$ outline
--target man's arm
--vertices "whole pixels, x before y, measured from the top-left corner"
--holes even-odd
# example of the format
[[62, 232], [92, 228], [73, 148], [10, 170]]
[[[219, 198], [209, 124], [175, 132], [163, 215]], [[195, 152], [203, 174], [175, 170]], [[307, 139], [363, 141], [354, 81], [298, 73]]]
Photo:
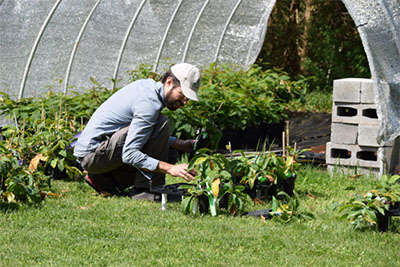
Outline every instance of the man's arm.
[[193, 148], [195, 141], [190, 139], [188, 140], [176, 139], [174, 143], [171, 146], [171, 147], [180, 151], [190, 153], [193, 149]]
[[176, 164], [174, 165], [160, 160], [156, 171], [168, 174], [172, 176], [180, 177], [187, 181], [190, 181], [195, 179], [195, 175], [197, 174], [195, 170], [189, 170], [188, 172], [188, 164]]

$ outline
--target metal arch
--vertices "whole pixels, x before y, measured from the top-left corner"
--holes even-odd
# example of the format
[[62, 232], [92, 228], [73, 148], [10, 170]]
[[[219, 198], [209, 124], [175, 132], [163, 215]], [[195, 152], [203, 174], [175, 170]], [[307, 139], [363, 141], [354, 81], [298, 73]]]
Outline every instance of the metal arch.
[[175, 9], [168, 24], [159, 48], [154, 65], [153, 66], [153, 72], [156, 72], [158, 65], [159, 60], [168, 34], [174, 19], [175, 19], [177, 13], [183, 1], [184, 0], [180, 0]]
[[206, 0], [202, 7], [202, 8], [199, 13], [193, 25], [187, 41], [183, 56], [182, 61], [183, 62], [185, 62], [187, 52], [192, 38], [192, 36], [200, 18], [205, 9], [209, 2], [209, 0]]
[[394, 19], [385, 1], [382, 0], [380, 1], [384, 11], [385, 15], [390, 19], [388, 19], [392, 32], [393, 30], [396, 46], [399, 54], [400, 56], [400, 32], [398, 28], [397, 28], [395, 24]]
[[[247, 68], [248, 66], [248, 65], [250, 54], [254, 45], [254, 42], [252, 42], [250, 46], [247, 54], [246, 60], [245, 62]], [[272, 8], [268, 8], [265, 10], [269, 11], [269, 14], [267, 16], [267, 23], [268, 21], [268, 20], [272, 11]], [[273, 0], [269, 3], [273, 6], [275, 6], [276, 2], [276, 0]], [[262, 24], [260, 23], [264, 18], [266, 16], [261, 16], [260, 21], [257, 25], [258, 25]]]
[[80, 31], [77, 37], [73, 47], [67, 69], [66, 73], [65, 80], [64, 94], [66, 94], [68, 89], [69, 78], [71, 70], [72, 63], [73, 63], [76, 52], [77, 49], [81, 38], [83, 33], [85, 30], [89, 20], [94, 12], [101, 1], [102, 0], [98, 0], [95, 4], [91, 10], [82, 26]]
[[116, 79], [117, 77], [120, 64], [122, 56], [123, 53], [128, 39], [135, 22], [136, 22], [138, 16], [147, 0], [142, 0], [142, 1], [135, 13], [130, 24], [128, 28], [121, 47], [119, 55], [117, 61], [113, 77], [113, 90], [115, 87]]
[[39, 42], [50, 20], [58, 6], [61, 2], [61, 0], [57, 0], [57, 1], [53, 6], [47, 17], [44, 22], [41, 28], [33, 46], [29, 57], [27, 63], [23, 76], [23, 78], [21, 84], [19, 93], [18, 100], [22, 98], [23, 96], [26, 80], [27, 76], [29, 72], [33, 57], [36, 51]]
[[220, 52], [220, 48], [222, 44], [223, 40], [224, 37], [228, 27], [232, 19], [234, 14], [239, 6], [242, 0], [238, 0], [238, 1], [234, 7], [228, 19], [226, 24], [225, 25], [224, 30], [222, 32], [221, 37], [217, 46], [217, 48], [213, 62], [217, 62], [219, 53]]

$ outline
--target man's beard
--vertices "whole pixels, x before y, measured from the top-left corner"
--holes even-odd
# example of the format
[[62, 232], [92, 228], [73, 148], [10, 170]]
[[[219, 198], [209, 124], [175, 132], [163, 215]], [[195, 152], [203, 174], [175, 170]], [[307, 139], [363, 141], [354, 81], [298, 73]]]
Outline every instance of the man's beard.
[[170, 98], [172, 98], [172, 93], [175, 88], [174, 88], [166, 94], [165, 101], [165, 106], [169, 109], [173, 111], [185, 105], [184, 104], [182, 101], [178, 100], [174, 101]]
[[176, 101], [168, 101], [166, 98], [165, 105], [168, 109], [173, 111], [178, 109], [179, 108], [183, 106], [182, 102], [178, 100]]

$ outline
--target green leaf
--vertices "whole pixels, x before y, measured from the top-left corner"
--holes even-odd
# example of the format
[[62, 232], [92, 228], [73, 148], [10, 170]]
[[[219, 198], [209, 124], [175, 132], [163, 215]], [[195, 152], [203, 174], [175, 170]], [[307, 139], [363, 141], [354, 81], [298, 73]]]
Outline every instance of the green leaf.
[[198, 166], [199, 165], [200, 165], [206, 161], [207, 161], [208, 157], [206, 156], [201, 156], [203, 157], [199, 157], [194, 161], [194, 165]]
[[181, 209], [184, 214], [189, 214], [190, 212], [190, 205], [193, 198], [194, 197], [190, 196], [188, 197], [184, 197], [184, 198], [181, 203]]
[[58, 160], [57, 162], [57, 166], [60, 171], [63, 171], [64, 169], [64, 161], [62, 160]]
[[100, 86], [100, 83], [96, 81], [93, 77], [90, 77], [90, 81], [94, 84], [98, 86]]
[[344, 189], [346, 190], [350, 190], [348, 191], [353, 190], [357, 189], [353, 186], [349, 186]]
[[196, 216], [199, 215], [200, 211], [199, 203], [199, 199], [198, 197], [194, 197], [193, 200], [192, 210], [192, 214]]
[[394, 184], [399, 178], [400, 180], [400, 176], [398, 175], [394, 175], [390, 177], [389, 182], [390, 184]]
[[57, 159], [53, 159], [50, 163], [50, 165], [53, 169], [54, 168], [57, 166]]
[[276, 212], [278, 208], [278, 205], [277, 200], [274, 195], [273, 197], [272, 195], [272, 212]]
[[365, 215], [366, 215], [365, 217], [368, 222], [375, 224], [377, 223], [377, 217], [375, 212], [371, 210], [367, 209], [366, 208], [364, 216]]
[[66, 150], [60, 150], [58, 154], [66, 158], [67, 156], [67, 154]]

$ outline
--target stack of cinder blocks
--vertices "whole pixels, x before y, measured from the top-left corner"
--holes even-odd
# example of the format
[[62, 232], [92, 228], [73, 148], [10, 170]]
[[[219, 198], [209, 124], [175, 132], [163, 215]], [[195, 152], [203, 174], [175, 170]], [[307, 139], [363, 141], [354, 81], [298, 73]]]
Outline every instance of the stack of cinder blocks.
[[326, 161], [329, 171], [341, 170], [347, 173], [353, 173], [370, 175], [371, 174], [377, 176], [386, 173], [392, 172], [399, 159], [398, 152], [393, 143], [386, 146], [381, 146], [377, 143], [377, 139], [380, 127], [376, 110], [375, 97], [373, 87], [373, 81], [369, 79], [353, 78], [334, 80], [333, 89], [333, 103], [331, 133], [331, 142], [327, 143], [326, 152]]

